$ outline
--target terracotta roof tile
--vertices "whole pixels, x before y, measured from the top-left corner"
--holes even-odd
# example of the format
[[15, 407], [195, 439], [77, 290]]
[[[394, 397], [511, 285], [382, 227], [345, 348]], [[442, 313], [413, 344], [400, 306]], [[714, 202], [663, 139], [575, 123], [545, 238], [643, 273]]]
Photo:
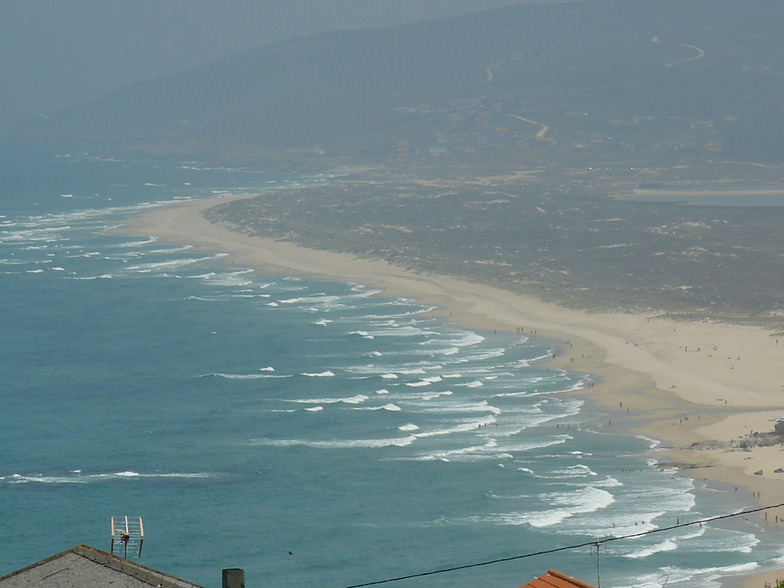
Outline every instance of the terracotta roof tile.
[[555, 570], [548, 570], [548, 572], [520, 588], [596, 588], [591, 585], [571, 577]]

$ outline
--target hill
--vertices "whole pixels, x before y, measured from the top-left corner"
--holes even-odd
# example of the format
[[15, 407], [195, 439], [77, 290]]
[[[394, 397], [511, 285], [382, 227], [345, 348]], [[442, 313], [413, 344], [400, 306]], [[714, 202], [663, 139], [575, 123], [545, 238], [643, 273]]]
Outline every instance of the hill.
[[381, 29], [334, 32], [278, 43], [225, 58], [208, 65], [126, 87], [103, 98], [21, 126], [16, 134], [31, 137], [122, 140], [155, 152], [198, 155], [308, 150], [331, 154], [389, 154], [412, 157], [441, 152], [469, 152], [534, 142], [553, 143], [576, 150], [665, 151], [669, 149], [721, 150], [731, 157], [780, 159], [784, 151], [784, 119], [781, 103], [784, 87], [784, 6], [778, 0], [635, 0], [586, 0], [561, 4], [517, 6], [438, 21]]

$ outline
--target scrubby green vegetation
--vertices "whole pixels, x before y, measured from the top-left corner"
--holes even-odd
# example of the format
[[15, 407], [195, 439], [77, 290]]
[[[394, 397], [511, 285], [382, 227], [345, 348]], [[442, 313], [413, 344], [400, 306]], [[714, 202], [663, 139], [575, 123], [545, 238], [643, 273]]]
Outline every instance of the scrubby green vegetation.
[[[229, 223], [242, 231], [281, 238], [309, 246], [386, 260], [419, 271], [455, 275], [539, 296], [547, 300], [583, 308], [627, 311], [646, 310], [689, 319], [717, 318], [729, 321], [779, 325], [784, 314], [781, 277], [784, 273], [784, 207], [741, 207], [688, 205], [672, 202], [643, 202], [610, 197], [608, 193], [631, 193], [641, 177], [666, 177], [682, 186], [702, 185], [698, 171], [609, 168], [599, 170], [548, 168], [519, 169], [516, 177], [483, 176], [477, 170], [420, 168], [378, 171], [373, 179], [336, 181], [323, 186], [270, 193], [254, 199], [234, 202], [207, 211], [211, 220]], [[778, 174], [780, 170], [761, 168], [756, 174]]]

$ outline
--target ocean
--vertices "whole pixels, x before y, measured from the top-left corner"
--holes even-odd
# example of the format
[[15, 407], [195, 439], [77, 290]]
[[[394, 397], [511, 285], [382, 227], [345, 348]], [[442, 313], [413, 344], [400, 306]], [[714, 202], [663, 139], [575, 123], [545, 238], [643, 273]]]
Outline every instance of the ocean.
[[607, 431], [608, 412], [586, 404], [580, 394], [587, 377], [547, 366], [552, 343], [522, 334], [473, 331], [427, 313], [428, 308], [412, 300], [386, 297], [366, 285], [259, 273], [225, 262], [223, 254], [111, 232], [141, 211], [178, 200], [260, 191], [336, 180], [332, 178], [210, 167], [198, 162], [125, 161], [94, 156], [98, 151], [7, 144], [0, 146], [0, 337], [0, 542], [0, 576], [83, 542], [108, 551], [111, 515], [143, 516], [146, 534], [141, 563], [206, 586], [219, 586], [221, 568], [242, 567], [249, 586], [350, 586], [503, 559], [511, 560], [389, 583], [402, 586], [520, 586], [551, 567], [606, 588], [712, 587], [719, 577], [750, 573], [782, 562], [782, 548], [754, 520], [733, 519], [608, 543], [531, 557], [518, 556], [646, 531], [741, 510], [750, 500], [657, 466], [657, 441]]

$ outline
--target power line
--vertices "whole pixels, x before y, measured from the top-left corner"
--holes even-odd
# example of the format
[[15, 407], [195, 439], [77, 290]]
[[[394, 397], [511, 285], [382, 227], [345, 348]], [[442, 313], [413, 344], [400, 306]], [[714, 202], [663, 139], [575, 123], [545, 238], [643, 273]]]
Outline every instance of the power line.
[[736, 513], [724, 514], [698, 520], [621, 536], [588, 541], [583, 543], [549, 549], [485, 561], [400, 576], [392, 578], [347, 586], [346, 588], [359, 588], [401, 581], [474, 568], [560, 552], [588, 547], [598, 547], [602, 544], [645, 536], [690, 526], [703, 524], [734, 517], [752, 514], [772, 509], [784, 507], [784, 503], [775, 504], [741, 511]]

